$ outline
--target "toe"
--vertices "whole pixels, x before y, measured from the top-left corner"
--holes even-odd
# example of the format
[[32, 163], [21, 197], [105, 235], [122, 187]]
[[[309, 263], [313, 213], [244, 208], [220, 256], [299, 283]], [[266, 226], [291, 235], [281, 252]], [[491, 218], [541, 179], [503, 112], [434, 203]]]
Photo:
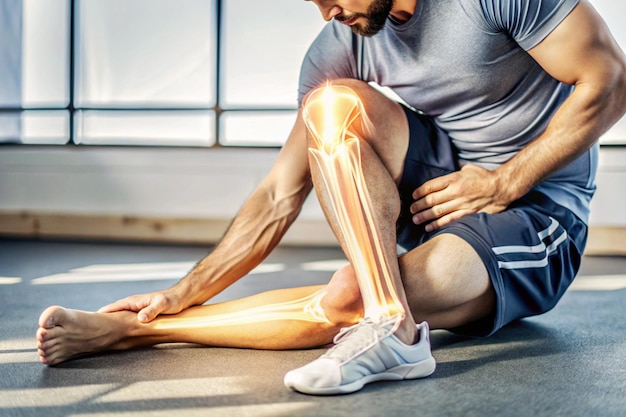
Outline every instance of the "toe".
[[47, 333], [48, 335], [47, 329], [39, 327], [36, 333], [36, 339], [38, 343], [38, 345], [44, 342], [47, 338]]
[[39, 349], [38, 352], [40, 359], [41, 363], [48, 365], [54, 365], [63, 361], [62, 357], [63, 355], [63, 350], [58, 346], [52, 346], [54, 347], [43, 349]]
[[45, 309], [40, 316], [39, 321], [39, 326], [42, 328], [46, 328], [48, 329], [58, 325], [63, 322], [63, 318], [65, 314], [65, 309], [59, 306], [52, 306]]
[[59, 343], [58, 339], [51, 339], [38, 343], [38, 349], [40, 349], [46, 352], [48, 352], [55, 346], [59, 344]]

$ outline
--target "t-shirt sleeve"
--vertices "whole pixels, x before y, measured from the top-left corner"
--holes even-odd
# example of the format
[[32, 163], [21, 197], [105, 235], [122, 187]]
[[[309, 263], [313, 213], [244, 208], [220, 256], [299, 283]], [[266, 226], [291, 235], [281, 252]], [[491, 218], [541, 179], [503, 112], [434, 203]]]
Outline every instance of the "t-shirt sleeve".
[[349, 27], [340, 27], [336, 22], [330, 22], [325, 26], [309, 48], [302, 62], [300, 73], [298, 93], [298, 100], [299, 106], [306, 94], [312, 89], [323, 84], [329, 80], [341, 78], [357, 78], [356, 63], [354, 52], [354, 39]]
[[565, 19], [578, 3], [580, 0], [480, 0], [483, 15], [485, 22], [492, 30], [497, 32], [506, 31], [524, 50], [529, 50], [538, 44], [544, 39]]

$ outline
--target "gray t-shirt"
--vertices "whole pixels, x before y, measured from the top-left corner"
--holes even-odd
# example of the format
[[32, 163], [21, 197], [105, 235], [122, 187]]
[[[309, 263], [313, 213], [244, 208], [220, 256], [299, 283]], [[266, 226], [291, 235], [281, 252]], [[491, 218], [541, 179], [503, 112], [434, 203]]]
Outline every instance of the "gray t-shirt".
[[[415, 12], [409, 21], [399, 25], [389, 19], [384, 29], [373, 37], [355, 36], [349, 27], [333, 20], [327, 24], [310, 48], [303, 62], [300, 78], [299, 101], [312, 88], [320, 85], [329, 79], [355, 78], [390, 88], [408, 105], [433, 117], [436, 123], [449, 134], [457, 150], [460, 164], [474, 163], [491, 170], [507, 161], [544, 131], [554, 113], [574, 89], [570, 86], [559, 82], [546, 73], [526, 52], [544, 39], [575, 7], [579, 0], [418, 0]], [[584, 221], [588, 221], [589, 202], [594, 192], [598, 145], [536, 187], [558, 203], [570, 209]]]

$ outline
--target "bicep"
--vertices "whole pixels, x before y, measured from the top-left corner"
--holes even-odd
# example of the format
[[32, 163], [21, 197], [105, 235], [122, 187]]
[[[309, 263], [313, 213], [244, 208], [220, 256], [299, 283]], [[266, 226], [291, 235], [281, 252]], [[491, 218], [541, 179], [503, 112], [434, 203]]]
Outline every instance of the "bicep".
[[578, 85], [582, 83], [592, 83], [598, 85], [607, 84], [623, 70], [624, 62], [623, 53], [612, 36], [605, 22], [587, 0], [581, 0], [568, 16], [543, 40], [539, 44], [528, 51], [531, 56], [552, 76], [562, 82], [572, 85]]

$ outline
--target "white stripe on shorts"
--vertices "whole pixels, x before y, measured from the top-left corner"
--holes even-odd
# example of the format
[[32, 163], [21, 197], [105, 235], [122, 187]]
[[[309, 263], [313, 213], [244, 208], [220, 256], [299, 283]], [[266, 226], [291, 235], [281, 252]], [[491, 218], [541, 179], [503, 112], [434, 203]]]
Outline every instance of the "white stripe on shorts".
[[549, 256], [557, 250], [557, 247], [567, 239], [567, 233], [564, 229], [559, 236], [547, 246], [544, 242], [545, 239], [554, 235], [560, 225], [556, 219], [550, 217], [551, 223], [547, 228], [537, 233], [541, 243], [537, 245], [529, 246], [518, 245], [502, 246], [491, 248], [496, 255], [513, 254], [535, 254], [544, 252], [545, 256], [541, 259], [510, 261], [498, 261], [499, 268], [504, 269], [540, 268], [547, 266]]

